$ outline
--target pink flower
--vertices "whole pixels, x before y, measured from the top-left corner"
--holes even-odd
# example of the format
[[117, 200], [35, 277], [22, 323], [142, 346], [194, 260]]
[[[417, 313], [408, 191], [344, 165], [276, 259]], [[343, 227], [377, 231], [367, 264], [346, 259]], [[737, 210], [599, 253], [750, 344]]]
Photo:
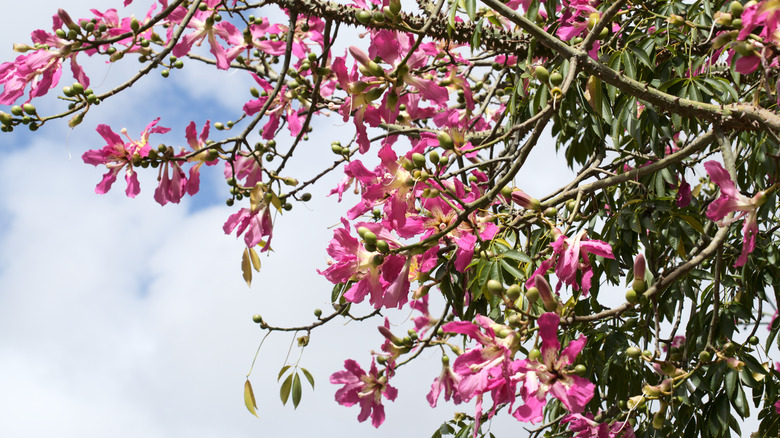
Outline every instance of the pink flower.
[[[192, 19], [188, 22], [187, 27], [195, 29], [195, 31], [182, 37], [173, 49], [172, 54], [178, 57], [182, 57], [188, 54], [192, 49], [193, 45], [200, 45], [204, 39], [208, 40], [210, 47], [210, 52], [215, 56], [217, 68], [225, 70], [229, 69], [229, 61], [227, 57], [226, 49], [217, 42], [216, 36], [218, 36], [227, 42], [236, 41], [236, 39], [241, 38], [241, 32], [233, 25], [227, 22], [221, 22], [215, 24], [213, 16], [216, 12], [209, 10], [205, 11], [197, 11]], [[205, 2], [209, 8], [213, 8], [219, 4], [221, 0], [207, 0]], [[180, 7], [177, 11], [185, 9]]]
[[[767, 197], [765, 191], [760, 191], [752, 198], [748, 198], [737, 191], [735, 184], [726, 170], [717, 161], [709, 161], [703, 164], [712, 181], [720, 187], [721, 196], [709, 205], [706, 214], [708, 218], [715, 221], [721, 228], [741, 218], [744, 218], [743, 231], [743, 247], [742, 252], [734, 265], [736, 268], [746, 263], [748, 255], [754, 250], [756, 243], [756, 236], [758, 232], [757, 213], [758, 208], [766, 202]], [[730, 212], [741, 212], [730, 219], [723, 220]]]
[[593, 420], [593, 415], [589, 413], [583, 414], [569, 414], [562, 419], [560, 423], [569, 423], [570, 430], [576, 433], [573, 438], [635, 438], [635, 434], [631, 425], [626, 422], [620, 422], [616, 421], [610, 424], [606, 423], [599, 423]]
[[522, 387], [520, 391], [525, 404], [517, 409], [513, 414], [518, 420], [536, 422], [542, 420], [542, 411], [546, 402], [546, 397], [548, 393], [559, 399], [568, 410], [573, 413], [581, 413], [594, 394], [595, 385], [584, 378], [572, 374], [566, 369], [575, 362], [576, 358], [584, 347], [587, 340], [584, 335], [572, 341], [561, 352], [557, 334], [557, 329], [561, 318], [556, 313], [545, 313], [539, 317], [537, 322], [542, 343], [541, 354], [541, 362], [523, 360], [519, 362], [516, 373], [524, 375]]
[[[160, 119], [158, 118], [149, 124], [141, 134], [141, 140], [135, 141], [129, 138], [130, 142], [125, 143], [120, 136], [113, 132], [109, 126], [102, 124], [95, 128], [108, 144], [99, 150], [90, 150], [81, 155], [84, 163], [94, 165], [103, 164], [109, 169], [94, 191], [99, 194], [104, 194], [108, 192], [115, 181], [119, 172], [124, 168], [127, 185], [126, 196], [133, 198], [140, 192], [140, 186], [132, 163], [135, 157], [142, 158], [147, 157], [150, 149], [148, 138], [151, 133], [167, 133], [171, 129], [155, 126]], [[121, 133], [127, 136], [126, 130], [122, 129]]]
[[449, 365], [449, 357], [445, 355], [442, 358], [442, 370], [440, 375], [436, 378], [431, 386], [431, 390], [426, 397], [431, 407], [436, 407], [439, 396], [443, 390], [445, 402], [452, 399], [455, 404], [460, 404], [462, 401], [460, 394], [457, 389], [462, 378], [458, 374], [454, 373], [452, 369]]
[[204, 151], [195, 155], [187, 161], [196, 162], [190, 169], [189, 176], [186, 188], [189, 195], [193, 197], [199, 190], [199, 180], [200, 167], [205, 163], [208, 167], [217, 164], [217, 159], [208, 161], [208, 152], [204, 149], [207, 147], [206, 142], [209, 135], [209, 121], [207, 120], [198, 138], [195, 122], [192, 120], [185, 130], [185, 134], [188, 144], [194, 152]]
[[[163, 163], [160, 167], [160, 176], [158, 177], [159, 183], [154, 195], [154, 199], [163, 206], [169, 202], [178, 204], [186, 192], [187, 180], [186, 175], [177, 161], [169, 160]], [[172, 176], [169, 176], [169, 167], [172, 172]]]
[[[246, 245], [251, 248], [259, 244], [263, 243], [262, 252], [269, 250], [272, 233], [272, 220], [268, 203], [264, 199], [264, 192], [259, 184], [250, 192], [250, 209], [244, 208], [231, 215], [223, 226], [223, 230], [226, 234], [230, 234], [236, 228], [236, 235], [239, 236], [246, 231], [244, 238]], [[264, 243], [262, 241], [262, 237], [269, 237]]]
[[[33, 98], [45, 95], [51, 87], [56, 86], [62, 73], [62, 61], [68, 58], [71, 62], [71, 68], [74, 78], [86, 88], [89, 84], [89, 79], [76, 61], [77, 52], [72, 52], [74, 43], [65, 40], [41, 30], [34, 30], [31, 35], [32, 41], [43, 48], [36, 50], [32, 53], [19, 56], [15, 61], [0, 64], [0, 83], [5, 87], [0, 96], [0, 104], [7, 105], [13, 104], [18, 98], [22, 96], [27, 85], [31, 85], [28, 102]], [[55, 14], [55, 22], [61, 19]], [[60, 14], [68, 15], [60, 9]]]
[[580, 286], [577, 282], [576, 273], [582, 271], [581, 284], [584, 295], [587, 296], [590, 289], [593, 273], [587, 253], [590, 253], [607, 258], [614, 259], [611, 246], [603, 241], [587, 239], [587, 230], [582, 230], [572, 239], [563, 235], [557, 228], [555, 233], [560, 236], [551, 244], [555, 254], [549, 259], [544, 261], [529, 278], [526, 284], [527, 288], [533, 286], [535, 275], [544, 275], [555, 264], [555, 272], [560, 281], [556, 287], [556, 292], [560, 290], [560, 286], [564, 283], [570, 286], [575, 290], [579, 290]]
[[330, 382], [334, 384], [341, 384], [345, 385], [336, 392], [335, 398], [338, 403], [348, 407], [356, 404], [360, 405], [361, 411], [357, 417], [361, 423], [371, 416], [373, 426], [378, 428], [384, 421], [385, 415], [381, 399], [383, 396], [392, 402], [397, 396], [397, 390], [388, 384], [388, 377], [378, 372], [375, 362], [372, 360], [371, 368], [368, 374], [352, 359], [345, 361], [345, 371], [340, 371], [331, 375]]
[[[361, 303], [368, 294], [370, 303], [377, 309], [384, 307], [388, 308], [395, 307], [400, 308], [407, 303], [410, 284], [409, 278], [411, 266], [411, 259], [396, 255], [382, 256], [378, 251], [368, 251], [363, 244], [350, 234], [350, 227], [346, 219], [342, 219], [344, 228], [334, 230], [334, 237], [326, 250], [333, 259], [327, 269], [318, 272], [334, 284], [353, 282], [352, 286], [343, 294], [346, 300], [353, 303]], [[379, 224], [371, 223], [357, 223], [358, 228], [363, 227], [376, 235], [378, 239], [386, 241], [391, 249], [400, 246], [392, 235]]]

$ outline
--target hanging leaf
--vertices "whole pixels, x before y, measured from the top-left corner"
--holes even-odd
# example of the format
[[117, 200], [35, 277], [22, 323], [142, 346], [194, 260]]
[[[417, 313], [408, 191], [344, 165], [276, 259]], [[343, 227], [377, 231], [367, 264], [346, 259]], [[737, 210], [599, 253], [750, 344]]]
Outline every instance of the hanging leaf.
[[249, 252], [249, 248], [246, 248], [243, 253], [241, 267], [244, 279], [248, 286], [251, 286], [252, 276], [251, 264], [250, 259]]
[[292, 385], [292, 399], [294, 408], [297, 408], [301, 400], [302, 394], [302, 387], [301, 382], [299, 374], [295, 373]]
[[284, 381], [280, 389], [280, 396], [282, 403], [286, 405], [287, 401], [288, 401], [291, 389], [292, 388], [293, 374], [290, 374]]
[[284, 374], [291, 366], [292, 365], [286, 365], [282, 367], [278, 375], [277, 382], [279, 381]]
[[259, 418], [257, 411], [257, 406], [252, 387], [249, 379], [247, 379], [244, 386], [244, 401], [246, 406], [250, 413]]
[[300, 369], [304, 374], [306, 378], [309, 382], [313, 390], [314, 388], [314, 379], [311, 373], [306, 369], [301, 367]]
[[602, 114], [602, 81], [595, 76], [591, 75], [587, 82], [587, 86], [584, 94], [586, 99], [595, 112], [601, 116]]
[[469, 19], [473, 21], [475, 17], [476, 7], [476, 0], [465, 0], [465, 8], [466, 12], [469, 17]]
[[259, 272], [261, 267], [261, 262], [258, 255], [257, 254], [254, 250], [253, 248], [249, 248], [249, 254], [254, 270]]

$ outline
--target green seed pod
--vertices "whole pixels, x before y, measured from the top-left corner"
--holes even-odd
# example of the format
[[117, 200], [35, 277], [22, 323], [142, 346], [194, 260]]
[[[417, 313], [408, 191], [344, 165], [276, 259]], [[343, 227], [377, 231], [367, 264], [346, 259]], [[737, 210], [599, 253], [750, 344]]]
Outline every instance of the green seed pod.
[[732, 15], [733, 17], [738, 18], [740, 17], [744, 10], [743, 6], [740, 2], [736, 1], [732, 1], [732, 2], [729, 6], [729, 11]]
[[549, 77], [550, 83], [554, 86], [560, 86], [563, 81], [563, 77], [560, 72], [554, 71]]
[[15, 105], [11, 107], [11, 113], [16, 116], [22, 116], [24, 111], [23, 111], [22, 107], [18, 105]]
[[539, 81], [543, 83], [547, 83], [549, 81], [550, 77], [549, 71], [544, 67], [542, 66], [537, 66], [534, 71], [534, 74]]
[[627, 356], [633, 359], [638, 359], [641, 354], [641, 352], [639, 348], [635, 347], [631, 347], [627, 348], [625, 352]]
[[530, 303], [535, 303], [539, 298], [540, 297], [538, 289], [535, 287], [530, 287], [526, 292], [526, 297]]
[[486, 285], [487, 289], [490, 293], [495, 294], [495, 295], [503, 293], [504, 289], [504, 286], [498, 281], [493, 279], [489, 279], [491, 280], [488, 280]]
[[520, 285], [516, 284], [512, 284], [507, 288], [506, 295], [509, 300], [513, 302], [517, 300], [520, 296], [522, 290]]
[[260, 324], [263, 322], [263, 318], [258, 314], [256, 314], [252, 316], [253, 322]]
[[541, 357], [541, 353], [539, 349], [534, 348], [529, 352], [528, 357], [529, 360], [536, 361]]
[[637, 304], [639, 301], [639, 297], [636, 291], [632, 289], [629, 289], [626, 293], [625, 297], [627, 302], [631, 303], [632, 304]]

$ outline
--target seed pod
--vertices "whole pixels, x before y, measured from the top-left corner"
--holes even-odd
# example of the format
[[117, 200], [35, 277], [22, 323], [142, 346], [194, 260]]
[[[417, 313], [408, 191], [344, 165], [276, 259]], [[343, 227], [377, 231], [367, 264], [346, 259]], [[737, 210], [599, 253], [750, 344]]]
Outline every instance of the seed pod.
[[535, 75], [537, 79], [543, 83], [547, 83], [550, 79], [550, 75], [548, 71], [545, 67], [541, 66], [537, 66], [534, 71], [534, 75]]
[[742, 4], [740, 2], [736, 1], [732, 1], [732, 2], [729, 6], [729, 11], [732, 15], [733, 17], [738, 18], [740, 17], [743, 12], [744, 8]]
[[562, 74], [556, 71], [551, 74], [549, 78], [551, 84], [556, 87], [561, 85], [562, 81], [563, 83], [563, 78]]

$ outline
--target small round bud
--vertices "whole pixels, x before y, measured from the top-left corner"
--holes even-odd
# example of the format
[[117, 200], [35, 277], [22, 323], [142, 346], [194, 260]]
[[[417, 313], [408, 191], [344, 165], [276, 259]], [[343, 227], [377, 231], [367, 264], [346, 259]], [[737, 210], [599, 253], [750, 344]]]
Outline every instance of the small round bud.
[[538, 288], [534, 287], [530, 287], [526, 292], [526, 297], [530, 303], [532, 303], [536, 302], [539, 298], [540, 297]]
[[254, 314], [252, 318], [253, 322], [260, 324], [263, 322], [263, 318], [258, 314]]
[[640, 349], [632, 346], [632, 347], [627, 348], [625, 352], [627, 356], [633, 359], [636, 359], [640, 357], [641, 353]]
[[321, 309], [318, 308], [314, 310], [314, 314], [317, 318], [321, 317], [321, 316], [323, 312]]
[[501, 294], [504, 290], [504, 286], [498, 281], [493, 279], [489, 279], [491, 280], [488, 280], [486, 286], [488, 291], [493, 294]]

